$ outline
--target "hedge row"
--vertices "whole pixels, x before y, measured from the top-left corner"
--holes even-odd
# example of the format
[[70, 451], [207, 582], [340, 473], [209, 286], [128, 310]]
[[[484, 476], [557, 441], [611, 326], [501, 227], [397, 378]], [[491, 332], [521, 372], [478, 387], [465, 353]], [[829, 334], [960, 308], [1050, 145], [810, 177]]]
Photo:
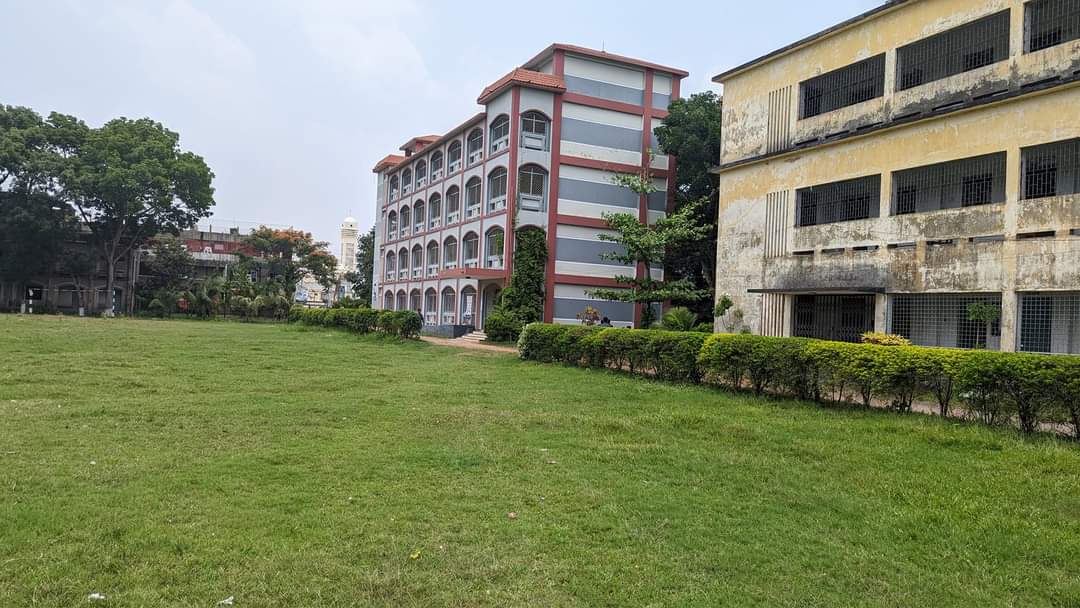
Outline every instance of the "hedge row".
[[533, 324], [526, 327], [519, 341], [520, 356], [528, 360], [613, 369], [675, 381], [721, 385], [733, 389], [790, 396], [827, 403], [852, 401], [868, 407], [878, 402], [898, 411], [910, 411], [916, 399], [935, 402], [942, 417], [961, 412], [987, 424], [1017, 424], [1024, 432], [1033, 433], [1044, 423], [1067, 425], [1080, 440], [1080, 357], [845, 343], [807, 339], [718, 334], [708, 336], [698, 333]]
[[421, 316], [413, 311], [400, 311], [378, 310], [367, 308], [308, 308], [301, 306], [295, 306], [290, 309], [288, 317], [289, 323], [331, 327], [341, 327], [360, 334], [376, 332], [411, 339], [418, 338], [423, 325]]

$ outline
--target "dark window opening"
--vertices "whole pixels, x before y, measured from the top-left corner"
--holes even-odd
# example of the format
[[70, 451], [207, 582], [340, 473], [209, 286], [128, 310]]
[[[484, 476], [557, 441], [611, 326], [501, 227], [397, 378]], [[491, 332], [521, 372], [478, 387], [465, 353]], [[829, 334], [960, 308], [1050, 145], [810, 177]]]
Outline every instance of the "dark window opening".
[[899, 171], [893, 174], [893, 211], [898, 215], [1004, 202], [1005, 196], [1006, 152], [1001, 152], [984, 156], [961, 159]]
[[904, 46], [897, 50], [897, 90], [903, 90], [1002, 61], [1009, 57], [1009, 38], [1010, 12], [1005, 10]]
[[963, 177], [961, 199], [961, 205], [965, 207], [969, 206], [986, 204], [991, 202], [993, 198], [993, 192], [994, 176], [990, 172], [978, 175]]
[[1048, 293], [1022, 294], [1020, 298], [1020, 322], [1018, 351], [1025, 352], [1064, 354], [1080, 354], [1080, 293], [1070, 292]]
[[873, 330], [875, 304], [873, 295], [853, 295], [835, 296], [801, 295], [796, 297], [793, 332], [794, 336], [856, 343], [861, 341], [862, 334]]
[[1023, 177], [1022, 191], [1025, 199], [1031, 199], [1080, 193], [1080, 139], [1074, 139], [1021, 149], [1021, 158]]
[[1059, 45], [1080, 38], [1080, 0], [1034, 0], [1025, 4], [1026, 22], [1026, 52], [1033, 52]]
[[880, 174], [859, 178], [804, 188], [797, 191], [798, 226], [808, 226], [836, 222], [878, 217], [880, 196]]
[[883, 96], [884, 88], [885, 54], [876, 56], [805, 81], [801, 85], [801, 118], [807, 118]]

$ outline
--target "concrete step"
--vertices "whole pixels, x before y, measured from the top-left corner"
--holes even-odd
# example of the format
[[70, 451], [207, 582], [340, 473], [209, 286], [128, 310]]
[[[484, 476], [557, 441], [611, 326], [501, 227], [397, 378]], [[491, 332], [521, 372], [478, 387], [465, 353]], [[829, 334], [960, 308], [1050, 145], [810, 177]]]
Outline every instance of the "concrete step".
[[486, 333], [480, 331], [476, 331], [461, 337], [457, 340], [472, 342], [481, 342], [487, 339]]

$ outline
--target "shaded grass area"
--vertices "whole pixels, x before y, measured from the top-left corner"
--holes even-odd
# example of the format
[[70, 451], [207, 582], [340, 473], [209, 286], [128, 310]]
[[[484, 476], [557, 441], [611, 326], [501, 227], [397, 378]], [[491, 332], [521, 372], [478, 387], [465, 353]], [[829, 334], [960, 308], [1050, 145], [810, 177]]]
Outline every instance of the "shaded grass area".
[[1074, 606], [1080, 604], [1080, 452], [1071, 444], [923, 416], [840, 410], [650, 382], [603, 372], [522, 363], [512, 356], [279, 325], [0, 317], [0, 601], [0, 605], [72, 606], [99, 591], [108, 606], [211, 606], [231, 595], [239, 606]]

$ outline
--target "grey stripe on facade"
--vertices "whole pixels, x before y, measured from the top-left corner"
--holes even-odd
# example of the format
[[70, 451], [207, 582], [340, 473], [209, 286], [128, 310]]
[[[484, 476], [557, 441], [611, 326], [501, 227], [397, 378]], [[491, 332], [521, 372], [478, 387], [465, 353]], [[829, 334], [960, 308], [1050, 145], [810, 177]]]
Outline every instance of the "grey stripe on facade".
[[654, 91], [653, 94], [653, 100], [652, 98], [653, 107], [657, 109], [667, 110], [671, 100], [671, 95], [661, 94]]
[[634, 307], [633, 303], [578, 299], [554, 298], [554, 317], [562, 319], [573, 319], [588, 307], [598, 310], [601, 316], [605, 316], [616, 322], [632, 322], [634, 315]]
[[[562, 261], [610, 265], [617, 268], [624, 268], [619, 262], [604, 259], [601, 254], [625, 254], [625, 248], [615, 243], [566, 238], [556, 238], [556, 261]], [[633, 268], [625, 267], [625, 272], [631, 273]]]
[[[629, 209], [637, 209], [639, 202], [639, 196], [626, 188], [612, 184], [604, 184], [595, 182], [565, 178], [559, 178], [559, 194], [561, 198], [580, 202], [622, 207]], [[655, 211], [667, 211], [667, 194], [664, 190], [648, 194], [648, 209]]]
[[594, 80], [577, 76], [565, 75], [564, 78], [568, 91], [603, 99], [637, 105], [643, 105], [644, 94], [643, 90]]
[[633, 129], [596, 123], [564, 117], [562, 123], [561, 138], [565, 140], [585, 144], [637, 152], [641, 151], [642, 133], [640, 129]]

